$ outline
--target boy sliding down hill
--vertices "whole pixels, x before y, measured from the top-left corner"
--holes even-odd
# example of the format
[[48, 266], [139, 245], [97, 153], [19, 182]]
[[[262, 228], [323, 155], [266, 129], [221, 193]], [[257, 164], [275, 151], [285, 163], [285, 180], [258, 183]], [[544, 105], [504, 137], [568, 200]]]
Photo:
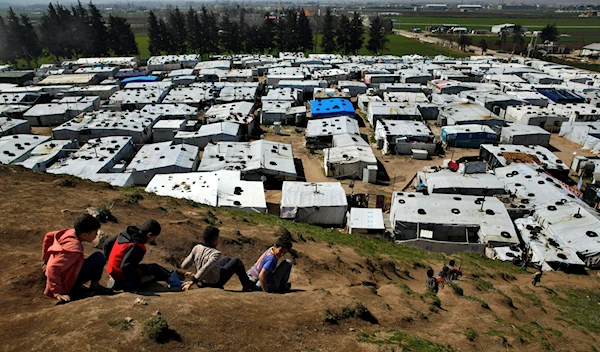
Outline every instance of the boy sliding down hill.
[[292, 267], [291, 261], [287, 259], [277, 266], [278, 260], [291, 250], [292, 246], [291, 238], [283, 236], [276, 241], [275, 245], [264, 252], [257, 261], [247, 273], [250, 279], [255, 283], [253, 289], [257, 291], [262, 291], [270, 293], [286, 293], [290, 291], [291, 286], [288, 282]]
[[165, 281], [171, 286], [182, 286], [175, 271], [169, 271], [163, 267], [157, 264], [140, 264], [146, 253], [146, 244], [154, 242], [161, 232], [161, 225], [155, 220], [151, 219], [146, 221], [139, 229], [134, 226], [129, 226], [120, 234], [109, 239], [104, 244], [104, 250], [105, 254], [108, 259], [107, 271], [110, 276], [108, 287], [115, 289], [134, 289], [140, 284], [154, 280], [157, 281]]
[[91, 280], [90, 288], [96, 294], [112, 294], [111, 290], [101, 286], [99, 283], [106, 260], [102, 252], [96, 252], [84, 259], [84, 249], [81, 242], [90, 242], [94, 240], [101, 225], [97, 219], [88, 214], [82, 214], [74, 221], [74, 227], [54, 232], [47, 233], [44, 238], [42, 252], [44, 262], [43, 266], [47, 279], [44, 293], [48, 296], [56, 299], [60, 302], [69, 302], [72, 298], [73, 290]]
[[222, 288], [235, 273], [238, 276], [244, 291], [250, 291], [252, 282], [249, 279], [242, 261], [238, 258], [222, 257], [221, 252], [216, 249], [219, 239], [219, 229], [213, 226], [209, 226], [204, 229], [203, 235], [204, 244], [199, 244], [194, 247], [190, 253], [181, 264], [181, 268], [187, 268], [193, 261], [197, 271], [191, 281], [187, 281], [183, 286], [183, 290], [189, 290], [193, 284], [201, 284], [206, 287], [211, 287]]

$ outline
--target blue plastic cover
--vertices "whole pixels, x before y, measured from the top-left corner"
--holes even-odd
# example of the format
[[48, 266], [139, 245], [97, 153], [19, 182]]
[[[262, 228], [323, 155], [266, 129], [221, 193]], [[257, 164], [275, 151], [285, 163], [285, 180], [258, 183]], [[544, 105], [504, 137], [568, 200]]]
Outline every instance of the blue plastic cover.
[[353, 106], [351, 102], [347, 99], [339, 98], [333, 98], [329, 99], [312, 100], [310, 103], [311, 107], [311, 112], [312, 116], [318, 118], [328, 117], [343, 116], [341, 115], [354, 116], [355, 111]]

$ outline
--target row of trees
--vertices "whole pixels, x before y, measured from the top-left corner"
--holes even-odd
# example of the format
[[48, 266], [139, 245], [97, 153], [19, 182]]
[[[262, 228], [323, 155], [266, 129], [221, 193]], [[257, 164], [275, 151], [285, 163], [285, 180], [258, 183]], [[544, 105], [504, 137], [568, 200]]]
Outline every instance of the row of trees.
[[[356, 11], [351, 19], [343, 14], [336, 19], [332, 14], [328, 7], [323, 20], [323, 35], [320, 47], [324, 52], [329, 53], [339, 52], [343, 54], [356, 54], [363, 47], [364, 41], [364, 28], [362, 20]], [[374, 54], [381, 54], [385, 49], [388, 41], [381, 17], [375, 17], [371, 22], [369, 29], [369, 39], [366, 48]]]
[[199, 13], [191, 7], [185, 14], [177, 8], [169, 11], [166, 16], [166, 20], [162, 18], [158, 18], [154, 12], [150, 11], [148, 19], [149, 50], [152, 55], [158, 55], [162, 53], [181, 54], [193, 52], [210, 54], [223, 52], [228, 53], [264, 53], [275, 49], [281, 51], [305, 51], [313, 48], [313, 36], [311, 27], [304, 10], [291, 8], [284, 10], [277, 19], [265, 13], [264, 21], [260, 26], [248, 24], [245, 19], [245, 11], [241, 10], [239, 16], [233, 18], [226, 14], [220, 20], [216, 14], [203, 7]]
[[53, 57], [57, 60], [61, 58], [86, 57], [94, 57], [110, 55], [135, 55], [139, 53], [134, 34], [126, 19], [110, 15], [107, 24], [96, 6], [91, 3], [86, 8], [80, 2], [75, 6], [68, 8], [59, 4], [49, 4], [47, 9], [40, 18], [38, 31], [33, 25], [28, 16], [23, 14], [18, 16], [10, 8], [5, 20], [0, 16], [0, 60], [4, 62], [16, 63], [20, 59], [25, 60], [29, 65], [45, 55]]
[[[190, 7], [186, 14], [177, 8], [168, 11], [165, 18], [158, 18], [154, 12], [150, 11], [148, 19], [149, 50], [151, 55], [159, 55], [165, 53], [177, 54], [194, 53], [211, 54], [223, 52], [228, 53], [263, 53], [273, 51], [305, 51], [314, 49], [313, 29], [304, 9], [290, 8], [285, 9], [276, 16], [266, 13], [260, 26], [246, 23], [244, 8], [233, 17], [226, 13], [220, 18], [214, 13], [208, 11], [204, 6], [199, 12]], [[319, 30], [323, 34], [320, 46], [324, 52], [331, 53], [356, 54], [364, 45], [364, 28], [359, 14], [355, 13], [352, 18], [342, 15], [336, 18], [328, 7]], [[369, 32], [370, 38], [366, 48], [373, 53], [381, 53], [385, 48], [387, 40], [382, 20], [378, 16], [372, 22]]]

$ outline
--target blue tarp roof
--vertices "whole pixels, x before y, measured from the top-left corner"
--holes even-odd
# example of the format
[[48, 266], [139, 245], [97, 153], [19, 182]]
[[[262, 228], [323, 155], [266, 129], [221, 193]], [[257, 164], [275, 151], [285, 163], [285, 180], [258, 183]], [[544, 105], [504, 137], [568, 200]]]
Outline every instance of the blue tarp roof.
[[139, 77], [134, 77], [126, 78], [121, 81], [121, 85], [124, 85], [129, 83], [140, 82], [153, 82], [158, 81], [158, 77], [154, 76], [137, 76]]
[[348, 99], [336, 98], [327, 99], [313, 100], [310, 102], [311, 108], [311, 113], [313, 117], [331, 117], [345, 115], [354, 116], [354, 108], [352, 104]]
[[584, 103], [586, 99], [572, 92], [566, 90], [560, 89], [537, 89], [538, 92], [546, 97], [556, 103]]

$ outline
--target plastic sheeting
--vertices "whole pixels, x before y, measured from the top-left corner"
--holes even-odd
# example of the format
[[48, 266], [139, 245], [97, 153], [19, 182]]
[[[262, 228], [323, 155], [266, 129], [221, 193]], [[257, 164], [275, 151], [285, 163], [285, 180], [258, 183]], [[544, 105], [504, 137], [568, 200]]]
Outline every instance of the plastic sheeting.
[[282, 189], [281, 212], [280, 217], [286, 219], [292, 219], [296, 221], [322, 225], [343, 225], [348, 205], [345, 191], [340, 182], [324, 182], [318, 183], [296, 182], [289, 182], [287, 181], [283, 183]]

